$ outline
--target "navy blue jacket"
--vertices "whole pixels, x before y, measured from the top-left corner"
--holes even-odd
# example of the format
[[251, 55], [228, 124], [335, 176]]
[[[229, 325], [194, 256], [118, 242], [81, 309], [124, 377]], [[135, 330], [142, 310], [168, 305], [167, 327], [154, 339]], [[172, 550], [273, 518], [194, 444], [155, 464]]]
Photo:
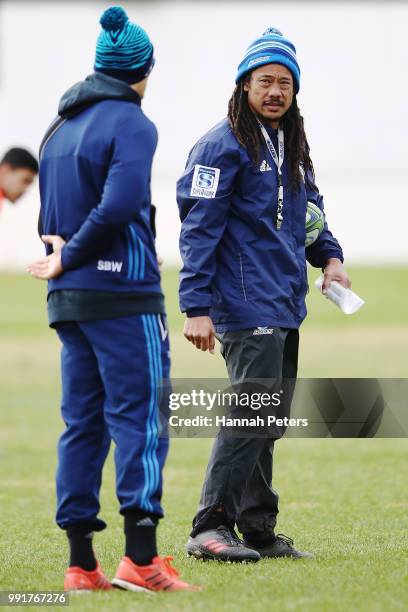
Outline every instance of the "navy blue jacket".
[[150, 224], [150, 183], [152, 159], [157, 145], [157, 132], [154, 125], [141, 111], [140, 98], [126, 83], [100, 73], [95, 73], [69, 90], [61, 100], [57, 130], [51, 128], [42, 148], [40, 164], [41, 224], [43, 234], [60, 234], [67, 242], [62, 251], [63, 275], [49, 282], [49, 292], [62, 289], [103, 291], [142, 294], [160, 292], [160, 280], [153, 234]]
[[[326, 225], [318, 240], [305, 250], [305, 221], [307, 201], [313, 202], [323, 210], [323, 199], [313, 181], [313, 177], [308, 176], [297, 193], [289, 191], [289, 174], [286, 154], [283, 166], [284, 202], [284, 220], [280, 231], [275, 226], [277, 203], [277, 169], [266, 148], [257, 166], [253, 163], [244, 147], [239, 144], [226, 118], [202, 137], [190, 152], [185, 171], [177, 185], [177, 197], [181, 221], [180, 248], [183, 264], [180, 279], [180, 309], [190, 315], [209, 314], [218, 332], [262, 326], [298, 328], [306, 315], [305, 298], [307, 287], [306, 258], [314, 267], [323, 267], [329, 258], [336, 257], [343, 261], [342, 250]], [[268, 129], [277, 151], [277, 130]]]

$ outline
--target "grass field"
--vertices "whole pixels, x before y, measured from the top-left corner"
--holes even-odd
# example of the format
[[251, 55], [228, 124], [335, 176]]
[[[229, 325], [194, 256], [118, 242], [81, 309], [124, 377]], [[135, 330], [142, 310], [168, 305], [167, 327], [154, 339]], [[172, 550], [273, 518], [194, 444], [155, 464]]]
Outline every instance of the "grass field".
[[[240, 610], [371, 611], [406, 610], [408, 606], [407, 557], [407, 441], [402, 439], [334, 440], [282, 440], [277, 447], [274, 485], [282, 495], [278, 530], [294, 538], [299, 547], [314, 551], [317, 557], [311, 561], [273, 560], [245, 566], [202, 563], [185, 558], [184, 546], [197, 502], [211, 440], [174, 440], [166, 468], [164, 503], [167, 515], [159, 530], [160, 551], [174, 556], [184, 578], [204, 586], [202, 593], [147, 596], [119, 592], [71, 597], [70, 606], [76, 610], [183, 610], [232, 611]], [[54, 475], [56, 463], [55, 445], [63, 424], [59, 416], [59, 345], [54, 333], [47, 329], [45, 311], [45, 286], [23, 275], [1, 275], [0, 284], [0, 590], [60, 590], [67, 557], [65, 535], [54, 525]], [[320, 296], [311, 284], [319, 272], [312, 271], [308, 304], [310, 315], [301, 330], [300, 372], [301, 376], [408, 377], [408, 269], [355, 268], [350, 270], [354, 288], [367, 302], [362, 311], [348, 318]], [[225, 377], [225, 367], [219, 355], [200, 354], [182, 338], [182, 316], [177, 312], [176, 273], [170, 270], [163, 273], [171, 333], [174, 377]], [[114, 473], [111, 455], [107, 462], [102, 493], [102, 516], [110, 527], [95, 537], [95, 548], [107, 575], [112, 576], [123, 549], [122, 526], [114, 493]]]

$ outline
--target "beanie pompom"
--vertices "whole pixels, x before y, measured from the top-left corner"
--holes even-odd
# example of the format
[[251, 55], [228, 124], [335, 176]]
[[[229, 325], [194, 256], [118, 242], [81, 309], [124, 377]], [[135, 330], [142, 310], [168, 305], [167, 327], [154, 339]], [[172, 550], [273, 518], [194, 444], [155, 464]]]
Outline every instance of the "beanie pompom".
[[107, 9], [102, 15], [100, 19], [100, 24], [105, 31], [111, 32], [115, 32], [123, 29], [128, 21], [128, 17], [126, 13], [122, 7], [118, 6], [114, 6]]
[[270, 27], [263, 33], [263, 36], [270, 35], [274, 35], [283, 36], [282, 32], [276, 28]]

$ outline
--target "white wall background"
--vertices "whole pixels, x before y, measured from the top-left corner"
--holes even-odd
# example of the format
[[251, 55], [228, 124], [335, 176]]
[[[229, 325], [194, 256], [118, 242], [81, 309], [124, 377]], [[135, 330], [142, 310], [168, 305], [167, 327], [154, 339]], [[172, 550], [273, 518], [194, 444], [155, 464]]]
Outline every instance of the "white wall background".
[[[144, 103], [144, 111], [159, 127], [159, 144], [155, 161], [152, 191], [158, 210], [158, 248], [169, 265], [178, 261], [178, 218], [175, 197], [175, 182], [182, 171], [188, 151], [197, 138], [225, 115], [227, 102], [233, 88], [236, 67], [249, 43], [271, 25], [278, 27], [295, 43], [302, 72], [299, 102], [304, 117], [320, 190], [324, 194], [329, 224], [342, 244], [348, 261], [360, 263], [408, 263], [407, 145], [408, 129], [406, 115], [408, 52], [406, 37], [408, 4], [403, 2], [258, 2], [242, 2], [121, 2], [131, 19], [144, 27], [155, 45], [156, 65], [152, 73]], [[70, 85], [91, 73], [100, 14], [111, 2], [20, 2], [16, 0], [3, 0], [0, 5], [0, 154], [13, 145], [26, 146], [36, 151], [47, 126], [55, 114], [60, 96]], [[0, 217], [0, 269], [23, 268], [30, 259], [42, 254], [42, 247], [35, 233], [39, 202], [37, 185], [16, 207], [6, 205]]]

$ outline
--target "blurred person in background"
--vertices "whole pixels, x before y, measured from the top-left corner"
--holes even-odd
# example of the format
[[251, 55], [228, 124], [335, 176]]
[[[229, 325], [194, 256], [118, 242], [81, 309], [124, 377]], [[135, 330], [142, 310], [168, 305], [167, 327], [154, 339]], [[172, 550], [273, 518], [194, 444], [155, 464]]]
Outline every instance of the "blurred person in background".
[[[214, 352], [215, 336], [219, 340], [232, 385], [242, 385], [248, 380], [277, 381], [275, 389], [284, 391], [281, 410], [289, 411], [297, 370], [299, 334], [298, 329], [306, 315], [307, 270], [306, 261], [324, 270], [324, 291], [333, 279], [348, 287], [350, 283], [343, 266], [342, 249], [325, 224], [317, 240], [305, 249], [307, 201], [323, 209], [323, 199], [316, 186], [308, 144], [296, 98], [300, 85], [300, 71], [294, 45], [274, 28], [270, 28], [251, 44], [238, 68], [236, 87], [229, 103], [228, 116], [200, 139], [190, 152], [185, 171], [178, 183], [177, 196], [181, 221], [180, 248], [183, 264], [180, 280], [180, 306], [186, 316], [184, 336], [202, 351]], [[227, 561], [256, 561], [263, 557], [311, 557], [310, 553], [297, 551], [291, 538], [275, 533], [278, 510], [278, 495], [272, 487], [273, 444], [284, 434], [285, 427], [275, 426], [263, 435], [241, 437], [220, 433], [215, 440], [208, 466], [199, 506], [187, 546], [187, 553], [196, 557]], [[243, 541], [234, 533], [235, 525], [243, 535]]]
[[65, 590], [110, 589], [111, 584], [104, 574], [95, 556], [92, 544], [93, 532], [103, 530], [107, 524], [98, 517], [102, 470], [112, 439], [115, 443], [116, 491], [124, 521], [125, 551], [112, 584], [117, 587], [134, 591], [173, 591], [193, 588], [180, 578], [171, 563], [171, 557], [160, 557], [157, 552], [156, 527], [162, 515], [162, 472], [168, 449], [168, 436], [160, 435], [159, 408], [162, 381], [169, 379], [170, 355], [164, 302], [152, 228], [150, 185], [152, 162], [157, 143], [157, 129], [140, 108], [147, 81], [154, 64], [153, 46], [145, 31], [130, 21], [122, 7], [110, 7], [100, 18], [102, 29], [97, 42], [94, 73], [68, 90], [60, 100], [58, 115], [44, 136], [40, 154], [41, 232], [48, 256], [28, 266], [34, 277], [48, 280], [48, 305], [49, 323], [57, 332], [62, 343], [62, 415], [66, 428], [59, 441], [57, 480], [57, 525], [67, 533], [70, 547], [70, 560], [64, 583]]
[[8, 150], [0, 162], [0, 213], [5, 199], [14, 204], [25, 194], [27, 190], [32, 184], [38, 173], [38, 163], [35, 157], [26, 149], [16, 147]]

